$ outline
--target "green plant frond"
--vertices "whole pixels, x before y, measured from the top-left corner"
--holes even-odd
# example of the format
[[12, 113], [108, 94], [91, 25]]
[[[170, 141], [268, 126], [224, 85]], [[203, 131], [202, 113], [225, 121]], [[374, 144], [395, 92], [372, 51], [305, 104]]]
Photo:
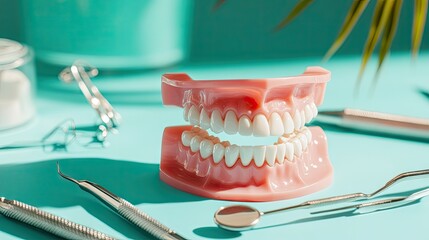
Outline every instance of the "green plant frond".
[[382, 32], [385, 29], [387, 21], [388, 20], [395, 2], [394, 0], [378, 0], [375, 8], [370, 30], [364, 49], [360, 68], [357, 81], [357, 87], [359, 86], [362, 78], [363, 73], [366, 67], [368, 61], [373, 52]]
[[379, 54], [377, 72], [378, 73], [383, 63], [386, 56], [389, 51], [395, 35], [398, 24], [399, 19], [400, 17], [400, 13], [402, 5], [403, 0], [395, 0], [395, 2], [393, 8], [389, 17], [386, 24], [385, 30], [384, 30], [381, 42], [381, 46], [379, 52]]
[[314, 0], [300, 0], [295, 6], [289, 14], [279, 23], [275, 29], [277, 31], [281, 29], [291, 22], [294, 18], [298, 16], [302, 11], [312, 3], [313, 3]]
[[227, 0], [217, 0], [214, 6], [213, 5], [213, 10], [216, 10], [223, 5], [226, 1]]
[[428, 7], [428, 0], [415, 0], [414, 17], [413, 23], [412, 40], [412, 54], [414, 58], [416, 57], [419, 50], [424, 31], [425, 24], [426, 20], [426, 16]]
[[340, 48], [356, 24], [364, 10], [365, 10], [369, 2], [369, 0], [355, 0], [350, 8], [338, 35], [330, 48], [327, 52], [324, 58], [324, 61], [326, 61], [330, 58], [331, 58], [334, 53]]

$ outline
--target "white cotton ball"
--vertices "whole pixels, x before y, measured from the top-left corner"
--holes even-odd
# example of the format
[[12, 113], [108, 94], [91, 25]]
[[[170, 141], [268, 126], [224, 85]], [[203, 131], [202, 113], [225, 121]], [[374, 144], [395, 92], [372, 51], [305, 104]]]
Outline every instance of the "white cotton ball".
[[31, 88], [31, 84], [29, 79], [22, 71], [15, 69], [9, 70], [0, 71], [0, 129], [10, 128], [25, 123], [33, 117], [35, 113], [34, 103]]

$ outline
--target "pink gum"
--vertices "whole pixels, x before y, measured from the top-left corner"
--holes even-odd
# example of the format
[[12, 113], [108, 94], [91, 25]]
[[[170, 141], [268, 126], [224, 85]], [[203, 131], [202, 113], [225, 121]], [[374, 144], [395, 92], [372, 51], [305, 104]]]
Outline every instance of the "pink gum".
[[[330, 78], [330, 72], [320, 67], [308, 67], [304, 73], [298, 76], [279, 78], [257, 79], [215, 80], [200, 80], [194, 81], [191, 77], [184, 73], [163, 74], [162, 79], [162, 97], [164, 105], [171, 105], [183, 107], [187, 104], [193, 104], [199, 108], [204, 107], [206, 111], [211, 112], [215, 109], [220, 110], [223, 116], [229, 110], [233, 110], [237, 116], [245, 115], [249, 116], [258, 113], [263, 113], [267, 115], [274, 110], [280, 112], [297, 108], [302, 109], [304, 104], [313, 102], [319, 106], [323, 101], [326, 85]], [[304, 99], [303, 101], [291, 101], [292, 97]]]
[[165, 182], [177, 188], [190, 193], [210, 198], [239, 201], [269, 201], [293, 198], [309, 194], [326, 187], [331, 183], [333, 172], [328, 156], [326, 137], [322, 130], [318, 127], [311, 127], [313, 139], [308, 149], [301, 158], [296, 159], [292, 162], [287, 161], [282, 165], [256, 167], [253, 163], [246, 167], [237, 162], [232, 168], [227, 167], [223, 161], [217, 164], [213, 162], [212, 157], [203, 160], [198, 153], [194, 153], [180, 143], [181, 133], [186, 130], [190, 130], [191, 126], [182, 126], [178, 127], [168, 127], [164, 131], [160, 169], [160, 178]]

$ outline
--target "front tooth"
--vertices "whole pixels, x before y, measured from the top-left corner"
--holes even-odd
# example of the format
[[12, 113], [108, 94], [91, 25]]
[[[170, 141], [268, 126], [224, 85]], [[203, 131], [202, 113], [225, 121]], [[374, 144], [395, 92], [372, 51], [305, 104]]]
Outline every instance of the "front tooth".
[[245, 166], [249, 165], [253, 157], [253, 147], [251, 146], [241, 146], [240, 149], [240, 158], [243, 166]]
[[314, 118], [318, 115], [318, 111], [317, 107], [314, 102], [312, 103], [311, 104], [311, 109], [313, 114], [313, 118]]
[[192, 152], [197, 152], [199, 149], [201, 141], [203, 140], [202, 137], [197, 135], [198, 136], [194, 136], [191, 140], [190, 143], [190, 147]]
[[276, 158], [279, 164], [282, 164], [284, 162], [285, 154], [285, 144], [283, 143], [277, 145], [277, 149]]
[[301, 142], [298, 138], [294, 138], [292, 141], [292, 143], [294, 147], [294, 152], [297, 157], [300, 157], [302, 154], [302, 146]]
[[204, 109], [204, 107], [201, 111], [200, 116], [200, 127], [202, 127], [204, 129], [209, 129], [211, 125], [210, 124], [210, 118], [208, 114]]
[[212, 113], [211, 118], [211, 129], [213, 132], [218, 133], [223, 132], [224, 128], [224, 125], [222, 117], [220, 111], [216, 110], [215, 109]]
[[184, 110], [183, 114], [184, 120], [188, 122], [189, 120], [188, 113], [189, 115], [189, 108], [190, 110], [189, 104], [187, 104], [184, 106]]
[[277, 146], [275, 145], [268, 145], [270, 146], [266, 146], [266, 152], [265, 157], [266, 161], [269, 166], [274, 166], [275, 161], [277, 152]]
[[290, 161], [293, 161], [294, 155], [294, 145], [292, 143], [288, 142], [286, 143], [285, 144], [285, 154], [286, 158]]
[[182, 142], [183, 145], [189, 147], [190, 145], [190, 143], [192, 139], [195, 135], [196, 134], [194, 134], [190, 131], [184, 131], [182, 134], [181, 138]]
[[190, 109], [188, 114], [189, 122], [193, 125], [199, 125], [200, 114], [197, 108], [193, 104]]
[[225, 148], [225, 162], [228, 167], [232, 167], [236, 162], [238, 158], [239, 154], [239, 147], [236, 145], [234, 144]]
[[287, 111], [286, 113], [284, 113], [282, 117], [282, 121], [284, 126], [284, 132], [285, 134], [289, 134], [293, 132], [294, 130], [294, 124], [293, 120], [291, 116]]
[[305, 108], [305, 115], [306, 123], [312, 122], [311, 121], [313, 117], [313, 113], [311, 109], [310, 105], [306, 105]]
[[257, 114], [253, 120], [253, 132], [254, 136], [260, 137], [264, 136], [268, 136], [270, 135], [270, 131], [268, 122], [266, 117], [262, 114]]
[[265, 146], [255, 146], [253, 150], [253, 156], [255, 164], [257, 167], [261, 167], [264, 163], [266, 148]]
[[204, 159], [212, 155], [214, 145], [213, 142], [207, 139], [203, 140], [202, 140], [200, 144], [200, 154], [203, 159]]
[[299, 139], [301, 143], [303, 151], [304, 150], [308, 149], [307, 148], [308, 142], [306, 135], [302, 133], [301, 132], [298, 136]]
[[296, 110], [293, 118], [295, 130], [299, 130], [301, 125], [301, 119], [300, 112], [297, 110]]
[[306, 135], [308, 142], [309, 143], [310, 143], [312, 139], [312, 133], [311, 132], [307, 127], [304, 132], [305, 136]]
[[225, 133], [230, 134], [236, 134], [238, 130], [238, 121], [236, 116], [234, 112], [233, 111], [229, 111], [226, 113], [224, 125], [224, 129]]
[[303, 109], [300, 113], [301, 119], [301, 124], [300, 129], [304, 127], [306, 122], [305, 113]]
[[249, 117], [245, 116], [242, 116], [239, 120], [238, 126], [238, 130], [239, 134], [244, 136], [248, 136], [252, 135], [253, 129], [252, 123]]
[[218, 143], [214, 145], [213, 150], [213, 160], [215, 163], [219, 163], [223, 158], [225, 153], [225, 147], [220, 143]]
[[275, 113], [272, 113], [270, 117], [269, 122], [270, 135], [273, 136], [280, 136], [284, 134], [284, 128], [281, 117], [280, 116], [278, 113], [274, 112]]

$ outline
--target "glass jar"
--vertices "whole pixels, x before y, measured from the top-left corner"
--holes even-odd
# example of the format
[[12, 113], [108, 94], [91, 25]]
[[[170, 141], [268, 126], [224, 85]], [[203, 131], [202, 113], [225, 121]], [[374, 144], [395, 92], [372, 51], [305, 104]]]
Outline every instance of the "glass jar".
[[36, 78], [33, 57], [33, 52], [30, 48], [15, 41], [0, 38], [0, 130], [6, 129], [18, 126], [27, 122], [34, 117], [35, 113], [34, 96], [35, 98], [35, 82]]

